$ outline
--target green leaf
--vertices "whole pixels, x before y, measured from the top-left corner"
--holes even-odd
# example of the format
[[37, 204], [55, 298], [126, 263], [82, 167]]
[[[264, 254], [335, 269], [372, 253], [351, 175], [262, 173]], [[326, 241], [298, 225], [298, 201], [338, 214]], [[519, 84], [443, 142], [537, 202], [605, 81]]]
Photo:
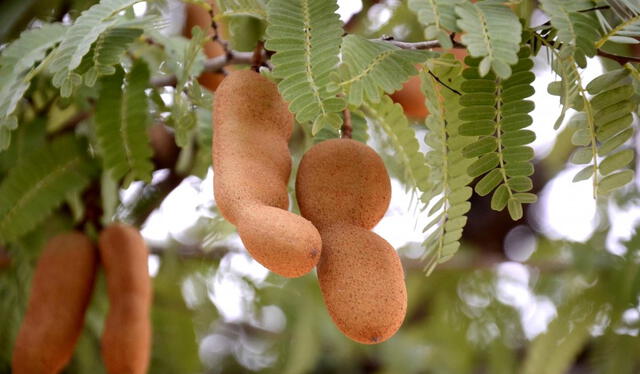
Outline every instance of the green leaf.
[[510, 65], [516, 64], [518, 60], [517, 53], [521, 39], [522, 26], [513, 12], [507, 7], [500, 3], [486, 1], [477, 3], [464, 2], [456, 6], [455, 10], [460, 18], [457, 22], [458, 27], [465, 32], [461, 40], [467, 47], [472, 57], [484, 57], [479, 65], [480, 76], [485, 76], [491, 67], [498, 77], [505, 79], [511, 75]]
[[506, 184], [501, 184], [495, 191], [492, 197], [491, 203], [491, 207], [493, 210], [500, 211], [504, 209], [507, 204], [509, 200], [509, 189]]
[[607, 72], [595, 78], [587, 84], [586, 89], [591, 95], [595, 95], [601, 92], [614, 86], [619, 82], [629, 76], [629, 71], [623, 68], [622, 69], [618, 69]]
[[470, 176], [474, 178], [483, 174], [491, 170], [499, 165], [499, 156], [497, 152], [493, 152], [484, 155], [477, 160], [468, 167], [467, 172]]
[[[93, 55], [93, 59], [94, 65], [90, 71], [95, 71], [95, 76], [94, 80], [103, 75], [110, 75], [116, 72], [113, 66], [119, 64], [122, 56], [132, 42], [142, 34], [142, 29], [130, 28], [113, 27], [108, 29], [100, 35], [95, 44]], [[87, 81], [85, 72], [85, 83]], [[87, 83], [88, 87], [92, 85]]]
[[21, 33], [19, 38], [6, 46], [0, 56], [0, 151], [5, 150], [10, 144], [10, 132], [17, 127], [17, 121], [13, 114], [19, 101], [23, 97], [30, 85], [31, 76], [36, 63], [45, 58], [47, 51], [61, 41], [67, 31], [66, 27], [60, 24], [45, 24], [39, 28], [27, 30]]
[[409, 0], [408, 5], [411, 10], [416, 14], [419, 21], [425, 28], [424, 33], [425, 38], [429, 40], [438, 39], [442, 47], [446, 49], [452, 48], [452, 43], [448, 33], [453, 32], [459, 32], [460, 30], [456, 24], [457, 18], [455, 12], [455, 7], [459, 0]]
[[589, 165], [580, 170], [574, 177], [572, 181], [574, 183], [588, 179], [592, 177], [594, 173], [594, 167], [591, 165]]
[[278, 88], [283, 97], [289, 104], [289, 109], [294, 113], [299, 122], [312, 122], [314, 135], [325, 126], [341, 127], [342, 119], [337, 113], [345, 108], [344, 98], [329, 90], [331, 72], [335, 70], [339, 61], [339, 53], [343, 30], [339, 17], [335, 12], [337, 8], [335, 1], [313, 0], [271, 0], [267, 6], [269, 26], [266, 31], [266, 48], [276, 52], [270, 59], [274, 66], [273, 75], [277, 78], [281, 78]]
[[[425, 141], [430, 148], [426, 158], [431, 169], [429, 191], [423, 194], [421, 200], [427, 204], [432, 203], [433, 207], [429, 213], [431, 220], [425, 227], [423, 231], [434, 230], [424, 243], [426, 249], [423, 258], [425, 262], [425, 271], [429, 274], [437, 265], [451, 258], [460, 246], [459, 240], [466, 221], [465, 215], [472, 205], [468, 202], [473, 190], [467, 185], [472, 181], [465, 171], [475, 159], [462, 157], [463, 148], [476, 141], [475, 137], [463, 136], [458, 132], [462, 123], [459, 117], [460, 97], [449, 88], [460, 89], [460, 63], [450, 54], [428, 62], [430, 71], [424, 70], [420, 72], [421, 88], [425, 96], [425, 104], [430, 112], [424, 123], [428, 130]], [[441, 202], [430, 202], [438, 196]], [[442, 80], [446, 82], [449, 87], [441, 85]]]
[[511, 217], [513, 221], [521, 219], [523, 215], [523, 210], [521, 202], [518, 199], [514, 198], [510, 198], [508, 201], [508, 210]]
[[216, 18], [226, 18], [241, 17], [243, 16], [256, 18], [262, 20], [267, 20], [267, 11], [264, 2], [260, 0], [218, 0], [219, 10], [218, 14], [216, 14]]
[[510, 188], [514, 191], [519, 192], [525, 192], [531, 190], [533, 187], [532, 182], [530, 178], [525, 176], [515, 176], [517, 177], [510, 178], [507, 183]]
[[596, 53], [595, 43], [600, 37], [599, 23], [592, 12], [578, 12], [592, 7], [591, 1], [585, 0], [566, 1], [558, 0], [541, 0], [541, 6], [545, 13], [550, 16], [552, 25], [557, 29], [557, 40], [562, 43], [562, 50], [566, 51], [567, 55], [572, 55], [578, 65], [583, 68], [586, 66], [586, 57], [593, 57]]
[[41, 222], [70, 195], [83, 190], [90, 182], [94, 169], [89, 161], [83, 146], [71, 136], [58, 137], [48, 146], [32, 149], [29, 155], [19, 164], [14, 167], [0, 185], [0, 241], [4, 242], [13, 241], [28, 233]]
[[606, 175], [611, 173], [616, 170], [620, 169], [628, 165], [632, 161], [634, 157], [634, 153], [633, 149], [625, 149], [609, 156], [604, 159], [601, 163], [599, 168], [602, 175]]
[[465, 157], [479, 157], [468, 169], [469, 176], [474, 177], [487, 173], [476, 185], [476, 192], [481, 195], [486, 195], [500, 185], [494, 193], [492, 204], [494, 208], [507, 206], [507, 200], [515, 192], [525, 192], [532, 188], [531, 180], [527, 177], [533, 173], [533, 165], [530, 161], [534, 156], [532, 148], [527, 146], [535, 140], [535, 132], [524, 128], [531, 124], [532, 120], [528, 112], [532, 110], [531, 102], [525, 99], [533, 94], [534, 90], [531, 84], [536, 76], [529, 70], [533, 68], [528, 47], [522, 47], [518, 53], [518, 60], [513, 66], [513, 75], [506, 79], [497, 78], [493, 73], [483, 77], [479, 67], [482, 63], [479, 59], [467, 58], [465, 61], [469, 67], [463, 72], [462, 96], [460, 101], [464, 108], [459, 115], [465, 122], [461, 128], [465, 134], [481, 134], [486, 136], [464, 148]]
[[118, 180], [126, 176], [125, 186], [131, 181], [137, 179], [150, 182], [153, 169], [151, 161], [152, 150], [147, 137], [148, 111], [148, 104], [145, 90], [148, 86], [149, 78], [149, 72], [145, 63], [139, 59], [126, 76], [121, 68], [117, 67], [114, 76], [103, 78], [96, 107], [96, 135], [103, 160], [104, 168], [110, 171], [113, 179]]
[[488, 173], [476, 184], [475, 189], [476, 193], [481, 196], [484, 196], [488, 194], [492, 191], [503, 181], [503, 177], [500, 169], [493, 169]]
[[390, 94], [402, 88], [402, 83], [409, 79], [409, 77], [416, 74], [415, 64], [422, 62], [435, 54], [428, 51], [411, 50], [401, 49], [389, 43], [378, 41], [371, 41], [356, 35], [346, 35], [341, 48], [343, 61], [339, 71], [340, 86], [345, 90], [349, 104], [359, 106], [364, 101], [375, 103], [380, 101], [384, 93]]
[[414, 131], [411, 127], [400, 104], [394, 103], [391, 98], [385, 95], [379, 103], [365, 104], [364, 109], [367, 116], [373, 120], [376, 125], [382, 129], [385, 133], [389, 142], [393, 147], [399, 160], [403, 167], [405, 180], [409, 186], [417, 188], [421, 191], [426, 191], [429, 186], [429, 167], [426, 162], [425, 155], [419, 150], [419, 144]]
[[54, 52], [53, 59], [49, 67], [54, 76], [53, 81], [54, 86], [61, 88], [62, 96], [66, 97], [70, 96], [72, 88], [78, 85], [73, 76], [73, 70], [79, 66], [83, 58], [89, 51], [92, 45], [104, 31], [118, 22], [117, 16], [121, 11], [125, 10], [141, 0], [102, 0], [100, 3], [93, 6], [82, 13], [68, 29], [63, 41]]
[[614, 190], [624, 186], [632, 181], [634, 177], [634, 170], [624, 170], [613, 174], [611, 174], [602, 179], [599, 184], [599, 190], [603, 193], [607, 193]]

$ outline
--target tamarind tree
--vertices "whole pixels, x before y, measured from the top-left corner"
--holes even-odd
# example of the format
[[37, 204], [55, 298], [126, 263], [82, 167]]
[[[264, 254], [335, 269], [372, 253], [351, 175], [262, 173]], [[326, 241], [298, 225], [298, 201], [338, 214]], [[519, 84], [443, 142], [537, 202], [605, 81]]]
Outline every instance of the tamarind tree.
[[[190, 185], [211, 190], [212, 107], [220, 80], [231, 70], [254, 69], [274, 83], [296, 121], [289, 146], [293, 159], [292, 192], [300, 157], [312, 145], [332, 138], [350, 138], [376, 148], [393, 179], [395, 201], [385, 225], [407, 237], [396, 240], [407, 282], [408, 313], [397, 335], [378, 347], [358, 347], [333, 329], [313, 274], [285, 283], [250, 260], [230, 224], [222, 218], [210, 195], [198, 208], [198, 216], [186, 229], [151, 244], [153, 285], [151, 373], [246, 372], [551, 373], [632, 373], [640, 371], [640, 276], [639, 185], [636, 178], [638, 109], [640, 98], [640, 3], [636, 0], [405, 0], [401, 1], [263, 0], [59, 0], [48, 2], [8, 0], [0, 2], [0, 373], [10, 372], [11, 353], [25, 309], [36, 259], [51, 236], [74, 227], [95, 240], [104, 226], [119, 220], [142, 230], [154, 227], [153, 216], [184, 224], [169, 211], [169, 201]], [[100, 361], [100, 334], [108, 308], [105, 279], [98, 277], [82, 335], [66, 373], [105, 372]], [[547, 211], [559, 214], [585, 235], [564, 235], [549, 224]], [[274, 144], [272, 137], [257, 132], [251, 135], [267, 149]], [[568, 198], [552, 200], [564, 179]], [[394, 215], [408, 218], [411, 223], [393, 224]], [[586, 212], [592, 225], [569, 212]], [[577, 200], [588, 184], [588, 200]], [[257, 105], [247, 100], [237, 106]]]

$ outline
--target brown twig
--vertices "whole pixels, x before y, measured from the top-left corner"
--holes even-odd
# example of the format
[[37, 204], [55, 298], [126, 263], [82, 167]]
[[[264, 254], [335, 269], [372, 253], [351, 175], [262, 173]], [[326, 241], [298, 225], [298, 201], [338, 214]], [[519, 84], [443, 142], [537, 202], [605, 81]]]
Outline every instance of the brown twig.
[[351, 114], [348, 108], [343, 109], [343, 124], [341, 127], [341, 138], [345, 138], [350, 139], [352, 138], [352, 127]]
[[220, 34], [218, 26], [214, 16], [214, 10], [212, 6], [209, 10], [209, 14], [211, 19], [211, 27], [213, 31], [212, 40], [213, 42], [217, 42], [218, 43], [222, 46], [224, 50], [227, 55], [231, 52], [228, 41], [227, 41], [220, 37]]
[[604, 51], [600, 49], [597, 50], [597, 55], [601, 57], [607, 58], [617, 62], [621, 65], [623, 65], [628, 62], [636, 63], [640, 63], [640, 58], [636, 57], [628, 56], [623, 56], [610, 53]]
[[[442, 47], [440, 43], [436, 40], [416, 42], [408, 42], [400, 41], [393, 39], [393, 37], [386, 36], [379, 39], [371, 39], [374, 41], [383, 41], [391, 44], [402, 49], [417, 50], [424, 50], [438, 48]], [[466, 47], [465, 45], [457, 41], [452, 38], [453, 48], [461, 49]]]
[[263, 64], [264, 48], [264, 43], [261, 39], [257, 43], [255, 48], [253, 52], [252, 61], [252, 69], [257, 72], [258, 72], [260, 68]]

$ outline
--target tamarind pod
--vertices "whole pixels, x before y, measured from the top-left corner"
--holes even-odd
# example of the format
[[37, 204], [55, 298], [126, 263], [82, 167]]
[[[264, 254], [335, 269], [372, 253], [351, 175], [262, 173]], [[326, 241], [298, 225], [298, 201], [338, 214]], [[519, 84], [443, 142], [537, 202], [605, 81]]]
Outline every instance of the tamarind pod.
[[299, 165], [296, 182], [296, 195], [302, 216], [308, 219], [322, 231], [321, 226], [343, 222], [369, 229], [373, 228], [384, 215], [390, 203], [391, 191], [390, 180], [382, 159], [373, 149], [362, 143], [349, 139], [331, 139], [317, 144], [305, 153]]
[[[209, 41], [205, 42], [203, 47], [205, 55], [209, 58], [221, 56], [225, 54], [224, 49], [220, 43], [212, 41], [211, 38], [215, 33], [211, 26], [211, 18], [209, 13], [202, 7], [195, 4], [185, 3], [186, 19], [185, 28], [184, 26], [183, 35], [188, 38], [192, 38], [191, 31], [194, 26], [199, 26], [210, 39]], [[224, 74], [220, 73], [215, 73], [203, 72], [198, 78], [198, 82], [203, 86], [214, 92], [224, 78]], [[208, 1], [211, 6], [215, 6], [215, 1]]]
[[310, 221], [287, 211], [289, 203], [287, 186], [291, 170], [291, 158], [288, 148], [288, 142], [292, 132], [293, 116], [288, 110], [287, 105], [278, 92], [276, 85], [256, 72], [247, 70], [231, 72], [218, 87], [214, 108], [213, 162], [214, 174], [214, 193], [216, 202], [221, 213], [228, 221], [237, 226], [239, 235], [250, 254], [259, 262], [272, 271], [286, 277], [297, 277], [309, 272], [317, 263], [321, 249], [320, 234]]
[[335, 324], [346, 336], [355, 341], [366, 344], [375, 344], [385, 341], [399, 329], [405, 317], [407, 304], [407, 293], [404, 281], [403, 269], [398, 255], [388, 242], [376, 234], [366, 229], [353, 225], [343, 224], [322, 227], [321, 233], [323, 246], [322, 255], [317, 268], [318, 277], [325, 304]]
[[151, 296], [151, 282], [148, 271], [148, 248], [138, 230], [133, 227], [122, 224], [112, 224], [101, 232], [99, 238], [99, 247], [101, 259], [105, 270], [109, 303], [109, 309], [105, 323], [101, 343], [101, 352], [106, 369], [109, 374], [141, 374], [146, 373], [150, 354], [151, 334], [150, 316]]
[[97, 252], [88, 238], [80, 232], [74, 231], [56, 235], [48, 241], [38, 261], [32, 281], [30, 295], [26, 312], [14, 346], [12, 368], [14, 374], [48, 374], [59, 373], [71, 359], [74, 347], [81, 333], [84, 322], [84, 316], [90, 300], [95, 278], [97, 263]]

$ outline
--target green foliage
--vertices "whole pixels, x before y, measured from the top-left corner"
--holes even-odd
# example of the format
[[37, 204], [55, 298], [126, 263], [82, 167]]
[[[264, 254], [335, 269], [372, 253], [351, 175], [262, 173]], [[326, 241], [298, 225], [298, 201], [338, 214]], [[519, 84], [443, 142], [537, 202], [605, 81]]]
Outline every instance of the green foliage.
[[[433, 230], [424, 242], [425, 252], [423, 259], [427, 259], [425, 269], [429, 274], [437, 265], [450, 259], [458, 250], [463, 229], [467, 220], [466, 214], [471, 206], [468, 200], [473, 192], [468, 185], [472, 179], [467, 174], [467, 169], [474, 160], [463, 157], [463, 149], [474, 141], [474, 137], [463, 136], [460, 132], [462, 123], [459, 113], [461, 108], [459, 94], [451, 90], [459, 90], [461, 82], [460, 76], [461, 66], [450, 54], [440, 59], [429, 61], [430, 70], [420, 72], [422, 88], [426, 98], [425, 102], [430, 113], [425, 122], [428, 132], [424, 142], [431, 148], [426, 158], [431, 171], [429, 176], [430, 188], [422, 197], [423, 202], [431, 206], [428, 213], [431, 220], [422, 231]], [[440, 82], [446, 82], [448, 87], [444, 87]]]
[[386, 94], [379, 103], [369, 103], [364, 106], [365, 114], [374, 121], [374, 123], [382, 129], [393, 147], [397, 157], [399, 158], [404, 170], [404, 178], [408, 185], [421, 191], [426, 191], [429, 185], [429, 169], [426, 163], [424, 154], [419, 149], [419, 144], [415, 136], [415, 132], [411, 127], [408, 120], [405, 115], [400, 104], [395, 104]]
[[572, 155], [571, 161], [576, 164], [590, 164], [579, 171], [573, 181], [579, 181], [593, 177], [594, 196], [607, 193], [627, 184], [633, 180], [634, 172], [627, 167], [634, 158], [634, 151], [630, 148], [619, 150], [633, 135], [632, 125], [633, 121], [632, 111], [635, 106], [631, 100], [634, 91], [627, 78], [626, 69], [620, 69], [607, 73], [596, 78], [587, 85], [587, 90], [594, 95], [585, 105], [585, 111], [576, 115], [571, 121], [576, 130], [572, 138], [572, 143], [579, 147]]
[[54, 53], [49, 68], [53, 76], [53, 86], [60, 88], [62, 97], [69, 97], [75, 87], [79, 86], [83, 79], [78, 74], [73, 72], [80, 64], [83, 58], [90, 50], [91, 46], [100, 36], [104, 32], [120, 20], [115, 15], [142, 0], [104, 0], [82, 13], [69, 28], [63, 40]]
[[279, 90], [285, 100], [289, 102], [289, 108], [296, 116], [297, 121], [304, 123], [311, 121], [313, 135], [326, 126], [340, 127], [342, 119], [338, 113], [345, 108], [345, 100], [334, 92], [327, 89], [331, 82], [330, 73], [337, 67], [339, 60], [338, 56], [343, 30], [338, 16], [335, 12], [337, 8], [335, 1], [315, 0], [271, 0], [268, 6], [268, 27], [266, 31], [266, 42], [265, 47], [276, 52], [271, 59], [274, 66], [273, 75], [282, 79], [278, 85]]
[[[369, 138], [367, 121], [363, 115], [357, 112], [351, 111], [350, 115], [351, 115], [352, 136], [351, 138], [366, 144]], [[335, 129], [336, 128], [325, 127], [316, 134], [313, 138], [314, 145], [325, 140], [339, 138], [341, 134], [339, 130]]]
[[484, 197], [493, 191], [491, 203], [492, 209], [500, 211], [507, 207], [513, 220], [519, 220], [523, 215], [522, 204], [536, 202], [536, 195], [526, 192], [532, 189], [532, 182], [529, 177], [533, 174], [533, 149], [527, 145], [535, 140], [535, 133], [525, 128], [533, 122], [529, 113], [534, 107], [533, 101], [524, 100], [535, 92], [531, 84], [535, 78], [531, 70], [534, 64], [530, 58], [530, 47], [522, 47], [518, 53], [519, 61], [513, 68], [513, 73], [508, 79], [498, 79], [491, 73], [482, 78], [478, 68], [479, 60], [468, 58], [464, 61], [470, 66], [462, 74], [464, 80], [460, 87], [464, 93], [460, 99], [462, 108], [459, 115], [464, 122], [460, 129], [461, 134], [475, 137], [480, 136], [477, 140], [463, 148], [464, 157], [476, 159], [467, 169], [469, 176], [473, 178], [483, 176], [475, 187], [475, 192]]
[[93, 66], [84, 73], [84, 81], [86, 85], [91, 87], [99, 77], [113, 74], [117, 71], [114, 65], [118, 65], [122, 56], [132, 42], [142, 34], [143, 30], [134, 28], [112, 27], [103, 32], [95, 43], [95, 47], [91, 55], [93, 62]]
[[516, 64], [518, 60], [517, 52], [521, 39], [522, 26], [513, 12], [499, 1], [490, 0], [477, 3], [464, 2], [456, 6], [455, 10], [459, 17], [457, 24], [464, 33], [461, 40], [467, 47], [471, 57], [483, 57], [478, 66], [479, 76], [484, 77], [492, 69], [500, 79], [507, 79], [511, 74], [511, 65]]
[[262, 0], [217, 0], [220, 11], [215, 17], [217, 19], [246, 16], [263, 20], [267, 20], [267, 12], [265, 4]]
[[125, 186], [135, 179], [150, 182], [153, 165], [150, 160], [152, 153], [147, 134], [148, 114], [148, 105], [145, 90], [148, 86], [149, 76], [148, 68], [144, 62], [137, 61], [125, 78], [122, 68], [118, 67], [114, 75], [100, 80], [101, 86], [96, 107], [96, 136], [102, 156], [104, 168], [110, 172], [113, 179], [119, 180], [125, 176]]
[[573, 55], [577, 64], [583, 69], [586, 65], [586, 57], [593, 57], [596, 53], [596, 48], [595, 43], [600, 37], [599, 25], [593, 13], [578, 11], [588, 9], [592, 7], [592, 2], [588, 0], [569, 1], [555, 0], [541, 0], [542, 9], [550, 16], [552, 25], [557, 29], [557, 36], [556, 40], [562, 44], [561, 55]]
[[13, 115], [18, 103], [29, 87], [33, 68], [36, 63], [45, 58], [47, 51], [61, 41], [67, 30], [62, 24], [43, 24], [40, 28], [24, 31], [19, 38], [7, 46], [2, 52], [0, 59], [0, 151], [4, 150], [9, 146], [11, 138], [10, 132], [18, 126], [18, 119]]
[[604, 34], [595, 44], [595, 48], [599, 48], [609, 42], [624, 44], [637, 44], [638, 42], [636, 38], [640, 37], [640, 4], [631, 0], [608, 0], [611, 7], [611, 12], [619, 22], [616, 26], [611, 26], [606, 18], [599, 14], [599, 18]]
[[452, 48], [452, 43], [448, 32], [459, 32], [460, 30], [456, 23], [457, 19], [455, 9], [460, 0], [409, 0], [408, 4], [410, 9], [416, 14], [421, 24], [425, 27], [424, 34], [426, 39], [437, 39], [443, 48]]
[[93, 174], [93, 167], [88, 159], [82, 143], [70, 136], [58, 138], [48, 146], [33, 150], [22, 162], [14, 167], [0, 185], [0, 241], [5, 242], [15, 240], [33, 229], [41, 222], [71, 194], [83, 190], [89, 183]]
[[583, 109], [585, 97], [579, 69], [573, 55], [564, 55], [560, 57], [558, 52], [554, 52], [556, 56], [552, 64], [553, 69], [559, 74], [560, 81], [551, 82], [548, 86], [548, 93], [552, 95], [559, 96], [562, 107], [561, 112], [554, 124], [554, 129], [558, 129], [563, 122], [568, 109], [574, 109], [579, 111]]
[[342, 56], [343, 62], [341, 66], [339, 75], [340, 85], [346, 93], [348, 104], [359, 106], [365, 101], [376, 103], [380, 102], [383, 92], [390, 94], [402, 88], [402, 83], [417, 73], [414, 65], [424, 61], [433, 54], [426, 51], [409, 50], [401, 49], [383, 41], [371, 41], [355, 35], [347, 35], [344, 39], [342, 45]]

